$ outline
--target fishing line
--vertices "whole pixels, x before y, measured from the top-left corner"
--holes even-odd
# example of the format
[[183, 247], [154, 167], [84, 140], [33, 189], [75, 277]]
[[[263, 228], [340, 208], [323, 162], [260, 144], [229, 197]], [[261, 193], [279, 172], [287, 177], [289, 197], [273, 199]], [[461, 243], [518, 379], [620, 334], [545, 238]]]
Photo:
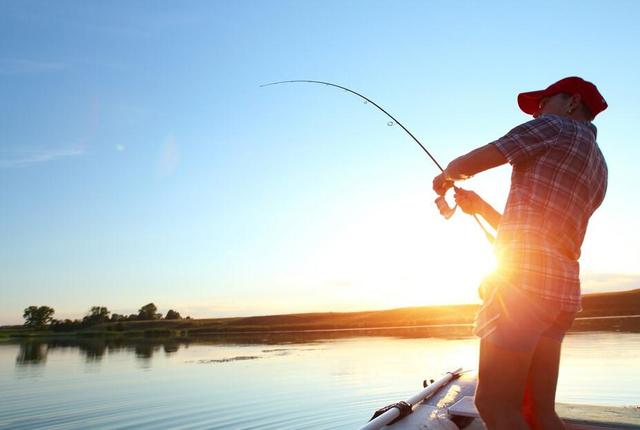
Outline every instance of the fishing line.
[[[293, 83], [305, 83], [320, 84], [341, 89], [362, 98], [366, 102], [371, 104], [388, 116], [393, 122], [401, 127], [420, 147], [426, 154], [436, 165], [441, 172], [444, 173], [444, 169], [422, 143], [399, 121], [391, 114], [375, 102], [367, 97], [355, 91], [340, 85], [334, 84], [329, 82], [313, 80], [288, 80], [284, 81], [280, 81], [263, 84], [259, 87], [265, 87], [275, 85]], [[472, 214], [477, 223], [483, 231], [488, 240], [492, 243], [496, 240], [495, 239], [492, 234], [488, 231], [478, 218], [476, 214]], [[443, 198], [440, 203], [437, 202], [439, 209], [442, 203], [446, 204]], [[452, 210], [448, 217], [445, 215], [447, 219], [453, 214]], [[459, 190], [459, 188], [453, 185], [454, 190]]]

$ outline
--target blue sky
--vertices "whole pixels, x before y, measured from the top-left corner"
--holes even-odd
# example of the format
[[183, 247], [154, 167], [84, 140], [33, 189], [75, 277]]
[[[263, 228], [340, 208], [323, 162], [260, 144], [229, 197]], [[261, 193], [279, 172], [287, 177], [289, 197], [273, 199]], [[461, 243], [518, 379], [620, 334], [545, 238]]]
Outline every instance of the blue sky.
[[[163, 312], [172, 307], [195, 317], [239, 315], [320, 310], [349, 310], [474, 301], [477, 282], [492, 264], [490, 249], [470, 218], [459, 214], [446, 223], [436, 212], [429, 183], [437, 171], [411, 139], [370, 106], [342, 91], [307, 84], [259, 88], [261, 83], [287, 79], [329, 80], [362, 92], [395, 114], [445, 165], [451, 158], [499, 137], [528, 118], [516, 109], [517, 92], [542, 88], [563, 77], [576, 74], [596, 83], [611, 106], [595, 120], [610, 172], [609, 192], [603, 206], [592, 219], [581, 258], [584, 291], [627, 289], [640, 286], [636, 184], [639, 135], [637, 105], [640, 94], [640, 61], [637, 57], [639, 2], [543, 1], [528, 5], [505, 2], [258, 1], [220, 2], [55, 2], [5, 1], [0, 6], [0, 323], [19, 322], [25, 306], [45, 304], [55, 307], [58, 317], [79, 317], [92, 305], [103, 305], [115, 312], [128, 313], [153, 300]], [[501, 208], [508, 190], [509, 168], [503, 167], [465, 183]]]

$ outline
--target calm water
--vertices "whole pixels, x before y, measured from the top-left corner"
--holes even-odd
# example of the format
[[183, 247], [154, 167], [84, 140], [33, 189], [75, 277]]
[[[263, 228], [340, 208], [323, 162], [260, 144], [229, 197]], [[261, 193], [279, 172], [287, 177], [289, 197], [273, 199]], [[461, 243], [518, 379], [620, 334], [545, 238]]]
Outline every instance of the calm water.
[[[114, 428], [237, 429], [353, 429], [364, 423], [376, 408], [406, 398], [420, 389], [421, 381], [457, 367], [476, 368], [478, 341], [474, 338], [419, 338], [416, 332], [400, 332], [399, 336], [350, 337], [346, 334], [316, 334], [302, 338], [268, 337], [257, 339], [243, 338], [187, 343], [152, 341], [141, 343], [105, 343], [101, 341], [0, 344], [0, 428], [21, 429]], [[558, 401], [612, 405], [637, 405], [640, 401], [640, 333], [575, 333], [565, 338]]]

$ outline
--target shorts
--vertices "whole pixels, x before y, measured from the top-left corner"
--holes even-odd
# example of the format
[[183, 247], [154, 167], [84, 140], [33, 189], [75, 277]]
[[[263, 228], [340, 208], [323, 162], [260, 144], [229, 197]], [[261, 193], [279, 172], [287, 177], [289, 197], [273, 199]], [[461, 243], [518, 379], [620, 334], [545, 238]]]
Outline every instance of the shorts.
[[512, 284], [491, 277], [482, 284], [481, 289], [488, 290], [484, 298], [483, 304], [476, 316], [474, 334], [502, 348], [514, 351], [530, 352], [534, 350], [541, 337], [546, 337], [561, 342], [575, 319], [576, 312], [561, 310], [559, 303], [545, 299], [523, 290]]

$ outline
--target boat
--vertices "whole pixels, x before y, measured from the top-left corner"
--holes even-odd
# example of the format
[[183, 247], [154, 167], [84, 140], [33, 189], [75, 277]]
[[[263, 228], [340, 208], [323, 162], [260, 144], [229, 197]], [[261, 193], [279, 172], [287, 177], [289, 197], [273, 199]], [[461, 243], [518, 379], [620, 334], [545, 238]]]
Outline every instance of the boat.
[[[474, 394], [478, 376], [472, 372], [467, 372], [457, 369], [445, 374], [436, 380], [424, 381], [422, 390], [406, 400], [382, 408], [376, 412], [369, 422], [363, 425], [360, 430], [479, 430], [485, 428], [474, 405]], [[613, 407], [589, 405], [565, 404], [559, 403], [555, 406], [558, 414], [563, 420], [568, 430], [640, 430], [640, 407]]]

